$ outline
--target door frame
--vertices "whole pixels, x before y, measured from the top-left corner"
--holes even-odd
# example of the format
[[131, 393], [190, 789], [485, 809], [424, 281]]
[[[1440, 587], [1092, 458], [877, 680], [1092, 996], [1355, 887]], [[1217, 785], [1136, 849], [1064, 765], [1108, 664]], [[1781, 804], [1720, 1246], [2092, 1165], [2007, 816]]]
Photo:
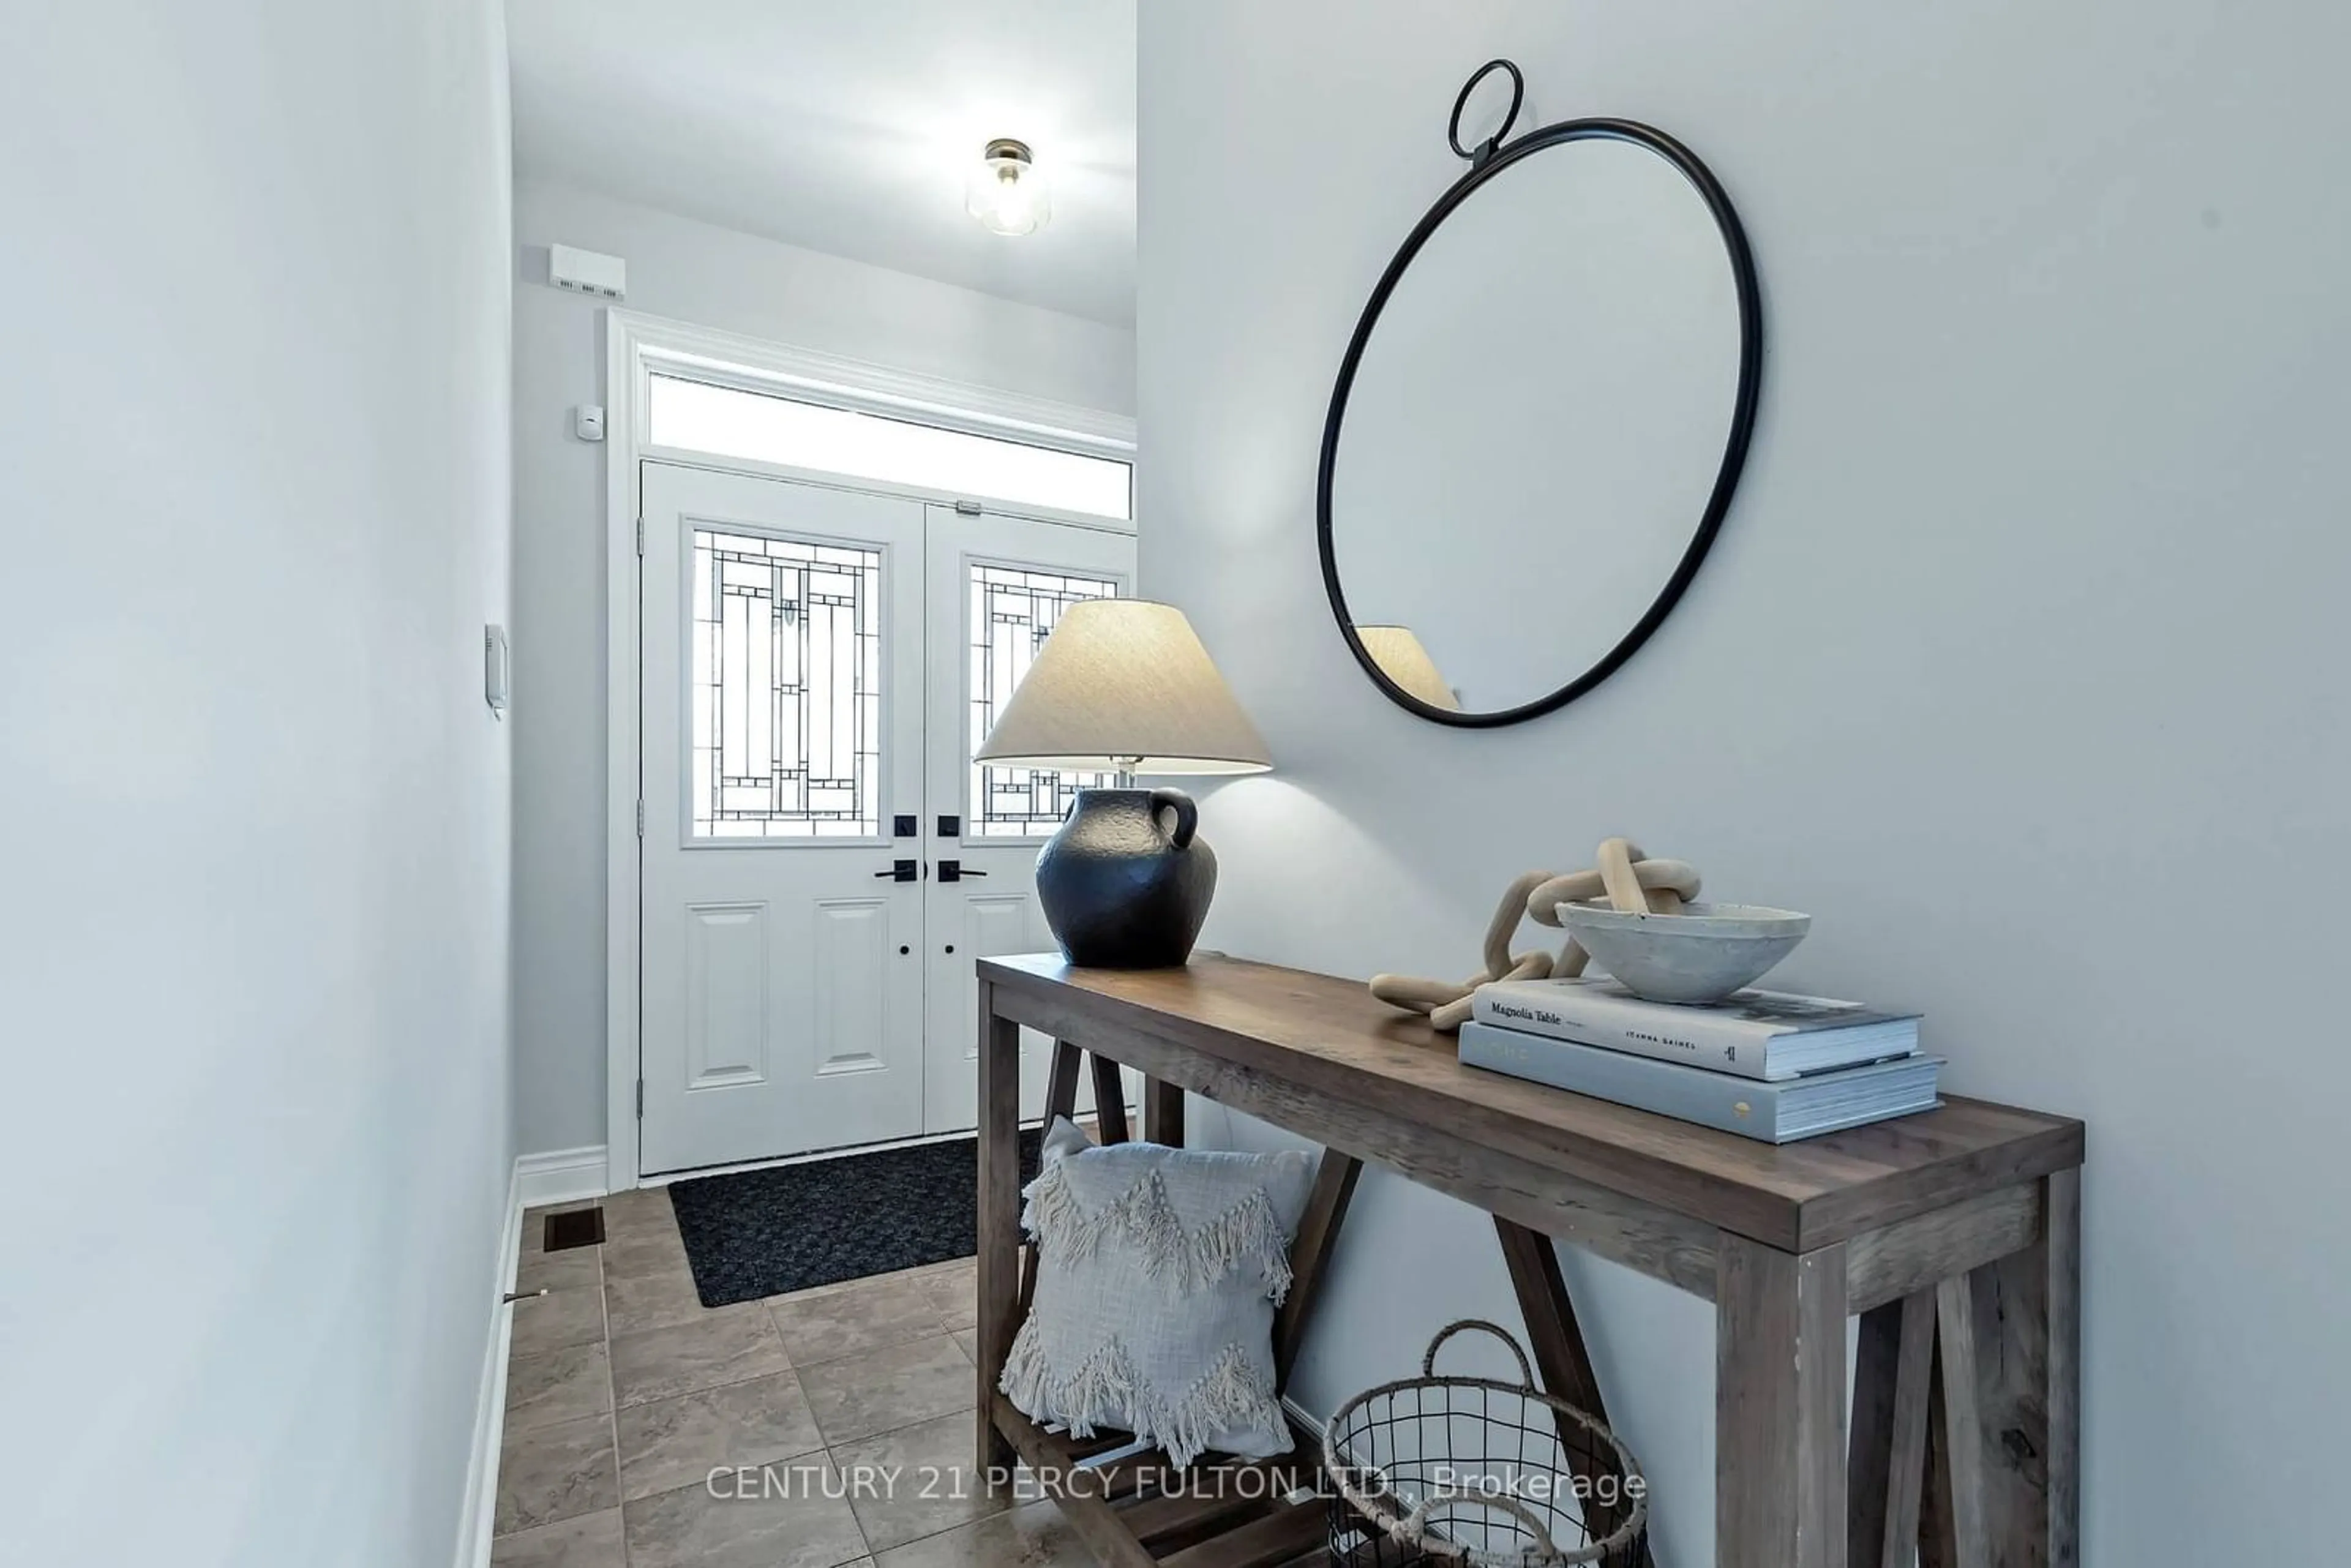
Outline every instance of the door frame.
[[[621, 1192], [643, 1186], [638, 1089], [642, 1069], [642, 688], [640, 653], [641, 465], [644, 459], [952, 507], [974, 498], [951, 493], [652, 444], [647, 413], [650, 377], [657, 372], [1040, 445], [1136, 462], [1136, 422], [1131, 417], [921, 374], [613, 308], [600, 310], [606, 405], [607, 732], [606, 949], [607, 1191]], [[981, 500], [987, 513], [1135, 535], [1135, 522]]]

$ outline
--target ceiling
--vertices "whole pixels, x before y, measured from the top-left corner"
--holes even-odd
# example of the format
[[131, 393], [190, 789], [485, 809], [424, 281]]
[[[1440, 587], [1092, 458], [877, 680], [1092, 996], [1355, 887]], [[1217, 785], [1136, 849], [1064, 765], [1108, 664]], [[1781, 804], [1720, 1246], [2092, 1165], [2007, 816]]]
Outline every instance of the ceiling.
[[[689, 217], [1121, 326], [1134, 322], [1135, 208], [1135, 0], [508, 0], [517, 170]], [[963, 211], [963, 185], [986, 141], [1002, 135], [1028, 141], [1052, 183], [1053, 218], [1041, 232], [1012, 239], [988, 233]]]

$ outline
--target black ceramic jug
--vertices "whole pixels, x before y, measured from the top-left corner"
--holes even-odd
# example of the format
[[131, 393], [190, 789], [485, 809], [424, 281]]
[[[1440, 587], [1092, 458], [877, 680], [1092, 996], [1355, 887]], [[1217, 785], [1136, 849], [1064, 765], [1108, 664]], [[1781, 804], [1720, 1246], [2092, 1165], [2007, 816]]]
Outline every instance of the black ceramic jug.
[[1129, 969], [1176, 967], [1185, 964], [1210, 904], [1217, 876], [1215, 854], [1196, 835], [1197, 808], [1187, 794], [1174, 789], [1088, 789], [1080, 790], [1069, 817], [1040, 853], [1035, 874], [1039, 900], [1050, 927], [1071, 962], [1084, 967]]

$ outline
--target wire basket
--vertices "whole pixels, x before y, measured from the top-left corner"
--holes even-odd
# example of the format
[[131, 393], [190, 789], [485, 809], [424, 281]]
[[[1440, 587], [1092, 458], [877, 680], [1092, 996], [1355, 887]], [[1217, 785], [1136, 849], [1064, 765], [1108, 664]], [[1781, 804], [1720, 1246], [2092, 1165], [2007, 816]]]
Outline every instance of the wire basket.
[[[1537, 1388], [1526, 1354], [1510, 1333], [1491, 1322], [1467, 1319], [1446, 1326], [1430, 1341], [1418, 1377], [1389, 1382], [1359, 1394], [1331, 1417], [1323, 1431], [1323, 1468], [1336, 1491], [1330, 1507], [1329, 1552], [1335, 1568], [1398, 1568], [1430, 1561], [1475, 1568], [1539, 1568], [1560, 1564], [1630, 1565], [1646, 1561], [1646, 1489], [1635, 1459], [1600, 1421]], [[1468, 1329], [1485, 1332], [1508, 1345], [1520, 1371], [1520, 1383], [1434, 1372], [1439, 1348]]]

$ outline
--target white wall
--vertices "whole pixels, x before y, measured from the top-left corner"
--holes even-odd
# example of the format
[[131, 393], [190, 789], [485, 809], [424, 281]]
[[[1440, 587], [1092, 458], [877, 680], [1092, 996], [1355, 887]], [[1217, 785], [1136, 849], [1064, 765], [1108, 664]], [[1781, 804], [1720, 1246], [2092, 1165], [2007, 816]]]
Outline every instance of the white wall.
[[469, 0], [407, 5], [223, 1], [10, 7], [11, 88], [0, 99], [0, 293], [8, 371], [0, 401], [6, 567], [0, 569], [0, 972], [8, 1074], [0, 1275], [0, 1560], [42, 1564], [428, 1565], [452, 1562], [490, 1322], [509, 1168], [507, 733], [480, 703], [480, 627], [506, 616], [509, 523], [509, 194], [504, 33], [497, 5]]
[[[1923, 1006], [1953, 1087], [2087, 1118], [2085, 1559], [2092, 1564], [2332, 1561], [2351, 1365], [2339, 1329], [2351, 1259], [2340, 1168], [2351, 1057], [2327, 983], [2351, 927], [2334, 894], [2350, 859], [2342, 598], [2351, 577], [2351, 476], [2339, 458], [2351, 412], [2351, 209], [2339, 168], [2351, 119], [2337, 77], [2351, 26], [2340, 10], [2176, 0], [1919, 7], [1810, 0], [1777, 6], [1202, 0], [1143, 11], [1139, 339], [1144, 584], [1185, 604], [1269, 738], [1280, 772], [1218, 790], [1203, 813], [1225, 871], [1207, 944], [1337, 971], [1465, 972], [1496, 892], [1525, 866], [1577, 866], [1612, 831], [1698, 863], [1719, 893], [1813, 911], [1817, 924], [1782, 979]], [[1496, 53], [1527, 68], [1532, 123], [1589, 112], [1648, 119], [1691, 144], [1729, 186], [1754, 240], [1769, 315], [1762, 414], [1745, 483], [1710, 561], [1656, 640], [1593, 696], [1531, 727], [1479, 735], [1419, 723], [1383, 702], [1350, 663], [1323, 606], [1312, 537], [1314, 459], [1330, 382], [1364, 295], [1417, 213], [1458, 171], [1440, 137], [1458, 83]], [[1431, 1329], [1468, 1312], [1515, 1320], [1489, 1231], [1446, 1200], [1367, 1178], [1334, 1287], [1348, 1313], [1301, 1368], [1306, 1396], [1323, 1404], [1407, 1365]], [[1664, 1562], [1711, 1560], [1711, 1333], [1705, 1306], [1612, 1267], [1569, 1258], [1603, 1382], [1658, 1489]]]
[[622, 256], [629, 265], [627, 308], [914, 371], [1124, 413], [1134, 409], [1134, 335], [1123, 329], [691, 221], [576, 190], [525, 182], [517, 195], [515, 652], [517, 1103], [519, 1147], [538, 1152], [603, 1144], [606, 1136], [605, 942], [606, 747], [604, 513], [605, 449], [572, 439], [569, 409], [605, 399], [597, 302], [547, 286], [546, 246], [558, 242]]

